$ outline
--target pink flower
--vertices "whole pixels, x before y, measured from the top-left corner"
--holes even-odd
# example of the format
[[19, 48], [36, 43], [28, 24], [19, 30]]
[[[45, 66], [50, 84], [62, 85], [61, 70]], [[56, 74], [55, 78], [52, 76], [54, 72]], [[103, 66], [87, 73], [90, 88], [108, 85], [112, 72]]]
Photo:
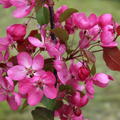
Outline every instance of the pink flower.
[[22, 24], [14, 24], [7, 27], [7, 34], [10, 40], [11, 39], [15, 41], [19, 40], [23, 40], [23, 39], [26, 34], [26, 26]]
[[118, 45], [116, 41], [114, 41], [114, 33], [113, 26], [111, 25], [106, 25], [102, 30], [100, 37], [101, 39], [101, 46], [106, 47], [114, 47]]
[[75, 25], [81, 29], [89, 29], [96, 25], [98, 21], [98, 19], [96, 15], [95, 14], [91, 14], [88, 18], [86, 17], [85, 13], [74, 13], [73, 16], [73, 21]]
[[68, 71], [67, 66], [65, 62], [61, 60], [57, 59], [54, 61], [54, 66], [57, 71], [57, 74], [59, 79], [62, 84], [66, 84], [68, 81], [69, 79], [70, 81], [71, 77], [69, 70]]
[[80, 107], [81, 107], [85, 106], [88, 102], [88, 96], [86, 95], [82, 95], [80, 92], [76, 91], [73, 95], [69, 97], [70, 102], [74, 105]]
[[28, 13], [29, 15], [32, 10], [35, 4], [35, 0], [10, 0], [10, 2], [12, 5], [13, 6], [17, 7], [15, 8], [17, 9], [13, 12], [13, 16], [17, 18], [22, 18], [28, 15]]
[[109, 75], [107, 75], [103, 73], [98, 73], [94, 75], [96, 76], [93, 77], [93, 80], [94, 84], [98, 86], [103, 88], [107, 86], [110, 81], [114, 79]]
[[95, 26], [90, 29], [89, 28], [88, 34], [92, 39], [93, 40], [95, 41], [96, 40], [100, 37], [99, 36], [101, 30], [99, 26], [97, 25], [95, 25]]
[[21, 104], [21, 97], [18, 93], [14, 92], [14, 86], [13, 81], [9, 78], [8, 77], [4, 78], [0, 77], [0, 101], [5, 101], [6, 100], [11, 108], [13, 110], [17, 110]]
[[28, 94], [27, 98], [28, 102], [29, 105], [33, 106], [38, 104], [41, 100], [44, 94], [47, 98], [53, 99], [56, 98], [57, 94], [57, 88], [55, 88], [55, 85], [54, 87], [56, 81], [55, 77], [52, 72], [49, 72], [41, 71], [39, 75], [40, 76], [34, 76], [33, 78], [25, 79], [19, 82], [19, 90], [21, 94]]
[[99, 19], [99, 24], [102, 28], [103, 27], [107, 25], [111, 25], [113, 22], [112, 15], [110, 14], [104, 14], [100, 16]]
[[42, 56], [40, 55], [35, 56], [32, 60], [32, 58], [29, 54], [25, 52], [20, 52], [22, 53], [19, 53], [17, 57], [18, 65], [14, 66], [7, 71], [8, 76], [12, 79], [15, 80], [21, 80], [25, 78], [26, 77], [32, 77], [37, 74], [37, 72], [41, 70], [43, 68], [44, 64], [44, 60]]
[[12, 6], [12, 3], [11, 5], [10, 0], [0, 0], [0, 4], [2, 4], [4, 8], [8, 8]]
[[55, 44], [51, 42], [52, 43], [46, 43], [46, 49], [49, 55], [52, 57], [58, 58], [65, 53], [66, 49], [65, 45], [64, 44], [60, 44], [60, 43]]

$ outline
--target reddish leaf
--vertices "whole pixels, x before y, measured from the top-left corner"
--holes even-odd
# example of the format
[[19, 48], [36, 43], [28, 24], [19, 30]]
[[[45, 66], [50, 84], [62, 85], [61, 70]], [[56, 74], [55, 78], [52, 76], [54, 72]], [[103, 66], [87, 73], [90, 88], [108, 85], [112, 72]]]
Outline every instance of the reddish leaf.
[[120, 27], [119, 25], [116, 29], [117, 34], [120, 35]]
[[112, 70], [116, 71], [120, 71], [120, 50], [116, 47], [112, 48], [103, 48], [103, 57], [105, 61], [107, 66]]

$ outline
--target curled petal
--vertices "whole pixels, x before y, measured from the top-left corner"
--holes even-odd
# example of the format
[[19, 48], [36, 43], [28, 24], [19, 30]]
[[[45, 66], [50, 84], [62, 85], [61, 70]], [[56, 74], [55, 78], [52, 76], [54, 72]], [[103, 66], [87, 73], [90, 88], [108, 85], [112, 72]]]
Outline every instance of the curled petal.
[[43, 42], [42, 42], [38, 39], [34, 37], [29, 37], [28, 39], [31, 44], [36, 47], [44, 48], [45, 46]]

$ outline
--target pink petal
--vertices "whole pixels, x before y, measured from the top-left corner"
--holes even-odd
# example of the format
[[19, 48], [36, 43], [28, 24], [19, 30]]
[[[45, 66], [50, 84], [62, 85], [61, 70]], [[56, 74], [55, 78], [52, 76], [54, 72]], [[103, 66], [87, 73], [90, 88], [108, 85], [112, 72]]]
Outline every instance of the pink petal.
[[57, 92], [58, 92], [57, 88], [56, 88], [53, 86], [44, 86], [43, 89], [45, 96], [51, 99], [55, 99], [57, 96]]
[[0, 44], [3, 45], [7, 46], [9, 43], [8, 38], [6, 37], [4, 38], [0, 38]]
[[5, 94], [5, 90], [4, 89], [0, 89], [0, 102], [1, 102], [7, 99], [7, 95]]
[[28, 94], [28, 104], [32, 106], [34, 106], [38, 104], [41, 100], [43, 96], [43, 91], [39, 89], [40, 90], [36, 89], [31, 90]]
[[18, 54], [17, 59], [18, 60], [18, 64], [25, 66], [26, 68], [30, 68], [32, 65], [32, 59], [30, 55], [26, 52], [22, 52]]
[[49, 85], [54, 85], [56, 81], [56, 79], [53, 73], [51, 72], [46, 72], [46, 74], [42, 75], [41, 78], [43, 78], [43, 83]]
[[23, 79], [25, 80], [21, 80], [18, 85], [19, 91], [21, 94], [25, 94], [29, 93], [29, 92], [33, 87], [31, 82], [29, 81], [31, 80], [27, 80]]
[[32, 67], [33, 70], [39, 70], [43, 68], [44, 66], [44, 58], [40, 55], [38, 55], [34, 57]]
[[22, 18], [26, 16], [31, 12], [32, 8], [33, 7], [27, 6], [23, 7], [19, 7], [13, 12], [13, 16], [17, 18]]
[[43, 42], [38, 39], [34, 37], [29, 37], [28, 39], [31, 44], [36, 47], [39, 47], [44, 48], [45, 46]]
[[7, 98], [8, 103], [12, 110], [17, 110], [19, 106], [16, 102], [15, 99], [15, 97], [13, 96], [8, 96], [8, 100]]
[[21, 80], [25, 78], [23, 77], [25, 77], [27, 72], [25, 68], [24, 67], [20, 65], [17, 65], [13, 67], [8, 70], [7, 73], [10, 78], [14, 80]]
[[21, 96], [19, 94], [14, 92], [13, 94], [15, 99], [15, 101], [19, 107], [22, 103], [21, 98]]

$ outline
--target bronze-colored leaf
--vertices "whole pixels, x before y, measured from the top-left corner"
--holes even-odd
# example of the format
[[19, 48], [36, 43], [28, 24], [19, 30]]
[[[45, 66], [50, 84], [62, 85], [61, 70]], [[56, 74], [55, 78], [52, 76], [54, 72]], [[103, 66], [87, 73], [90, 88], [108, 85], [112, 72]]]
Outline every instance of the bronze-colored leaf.
[[103, 57], [106, 64], [110, 69], [116, 71], [120, 71], [120, 50], [116, 47], [112, 48], [103, 48]]

